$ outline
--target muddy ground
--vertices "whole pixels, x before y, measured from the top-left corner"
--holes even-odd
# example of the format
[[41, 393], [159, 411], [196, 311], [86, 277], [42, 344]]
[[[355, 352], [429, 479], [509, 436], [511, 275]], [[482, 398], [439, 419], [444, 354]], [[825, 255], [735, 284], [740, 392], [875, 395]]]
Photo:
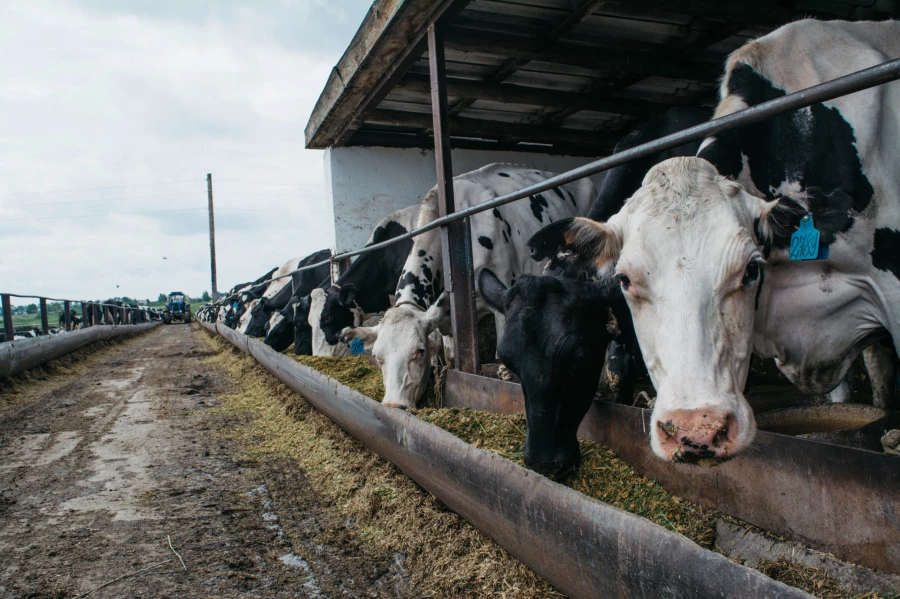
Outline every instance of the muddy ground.
[[324, 533], [333, 527], [327, 509], [295, 462], [244, 462], [239, 449], [209, 428], [234, 424], [242, 415], [206, 417], [233, 383], [202, 362], [211, 349], [187, 326], [172, 325], [155, 330], [90, 356], [75, 372], [62, 372], [0, 392], [0, 599], [83, 596], [112, 579], [123, 578], [90, 594], [97, 599], [146, 597], [413, 597], [402, 570], [391, 556], [369, 554], [360, 544]]

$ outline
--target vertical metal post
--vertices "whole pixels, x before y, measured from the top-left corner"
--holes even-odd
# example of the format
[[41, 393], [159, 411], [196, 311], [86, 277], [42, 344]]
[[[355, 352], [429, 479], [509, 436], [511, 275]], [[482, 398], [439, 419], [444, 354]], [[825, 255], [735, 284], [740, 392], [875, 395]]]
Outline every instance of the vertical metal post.
[[93, 325], [97, 325], [101, 324], [101, 320], [102, 316], [101, 308], [100, 304], [92, 303]]
[[[451, 316], [456, 358], [456, 368], [461, 371], [474, 374], [479, 372], [474, 274], [471, 235], [468, 219], [461, 219], [441, 228], [441, 233], [445, 287], [451, 293]], [[440, 216], [455, 212], [452, 163], [448, 123], [448, 111], [443, 36], [437, 24], [428, 28], [428, 45], [438, 198]]]
[[2, 302], [3, 319], [5, 336], [5, 341], [13, 341], [15, 334], [10, 296], [4, 293], [0, 298]]
[[47, 305], [46, 298], [39, 298], [39, 304], [41, 323], [42, 335], [49, 335], [49, 325], [48, 318]]
[[69, 300], [63, 300], [64, 320], [64, 325], [65, 331], [72, 331], [71, 308], [71, 304]]
[[218, 300], [217, 287], [217, 273], [216, 264], [215, 241], [214, 211], [213, 206], [213, 195], [211, 173], [207, 173], [208, 200], [209, 232], [211, 271], [211, 295], [213, 303]]

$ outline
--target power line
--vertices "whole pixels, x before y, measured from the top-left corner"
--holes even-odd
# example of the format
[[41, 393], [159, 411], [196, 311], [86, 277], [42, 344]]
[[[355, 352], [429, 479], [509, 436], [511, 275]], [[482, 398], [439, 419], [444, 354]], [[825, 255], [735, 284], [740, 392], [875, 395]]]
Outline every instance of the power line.
[[97, 203], [138, 200], [167, 197], [171, 197], [187, 195], [192, 195], [198, 192], [178, 192], [180, 193], [150, 195], [146, 196], [140, 196], [120, 198], [114, 198], [91, 200], [77, 200], [57, 202], [46, 202], [23, 204], [3, 204], [4, 207], [15, 208], [26, 208], [34, 206], [59, 205], [90, 203]]
[[[189, 208], [119, 213], [100, 213], [84, 215], [77, 214], [69, 215], [11, 218], [5, 219], [0, 219], [0, 222], [25, 221], [56, 219], [89, 218], [100, 218], [114, 216], [121, 216], [163, 213], [195, 211], [206, 211], [207, 207], [200, 208]], [[328, 211], [325, 209], [277, 209], [255, 208], [226, 208], [217, 208], [218, 211], [264, 212], [267, 213], [277, 212], [282, 213], [323, 213]]]
[[219, 181], [244, 184], [265, 185], [292, 186], [302, 186], [325, 187], [327, 183], [323, 182], [319, 183], [307, 182], [299, 182], [285, 183], [257, 181], [246, 181], [230, 179], [216, 179]]
[[196, 180], [184, 180], [182, 181], [177, 181], [163, 182], [114, 186], [86, 188], [57, 189], [53, 190], [20, 192], [16, 192], [0, 194], [0, 197], [53, 193], [58, 193], [80, 191], [90, 191], [110, 189], [118, 189], [138, 187], [143, 187], [157, 185], [166, 185], [186, 183], [199, 183], [202, 181]]
[[[119, 198], [111, 198], [91, 200], [76, 200], [56, 202], [43, 202], [23, 204], [2, 204], [3, 207], [16, 208], [28, 208], [37, 206], [83, 204], [127, 201], [142, 200], [149, 199], [193, 195], [199, 192], [192, 191], [167, 194], [160, 194]], [[276, 194], [255, 192], [235, 191], [227, 191], [223, 192], [227, 195], [240, 193], [250, 196], [275, 197], [288, 199], [325, 198], [325, 195], [304, 195]]]

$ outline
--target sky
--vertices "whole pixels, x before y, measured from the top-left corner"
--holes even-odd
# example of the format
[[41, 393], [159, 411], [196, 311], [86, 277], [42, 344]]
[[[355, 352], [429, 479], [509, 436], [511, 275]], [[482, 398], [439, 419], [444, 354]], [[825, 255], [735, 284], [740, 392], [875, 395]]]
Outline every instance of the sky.
[[292, 257], [333, 246], [333, 225], [325, 213], [323, 152], [304, 149], [304, 127], [329, 74], [363, 20], [372, 0], [67, 0], [9, 0], [0, 7], [0, 189], [0, 291], [77, 299], [103, 299], [116, 296], [150, 298], [177, 289], [196, 297], [210, 288], [206, 174], [212, 173], [215, 205], [218, 290], [255, 278]]

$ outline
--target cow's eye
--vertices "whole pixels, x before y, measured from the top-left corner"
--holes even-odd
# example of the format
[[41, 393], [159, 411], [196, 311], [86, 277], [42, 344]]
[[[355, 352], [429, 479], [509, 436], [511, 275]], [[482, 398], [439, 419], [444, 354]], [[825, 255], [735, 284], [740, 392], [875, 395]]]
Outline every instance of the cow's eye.
[[748, 263], [741, 283], [746, 287], [754, 285], [759, 279], [762, 267], [761, 262], [759, 258], [754, 258]]
[[415, 357], [420, 358], [424, 357], [425, 353], [425, 348], [422, 346], [418, 347], [417, 347], [415, 355]]
[[615, 276], [616, 280], [622, 285], [623, 290], [627, 290], [631, 286], [631, 282], [628, 276], [622, 273], [617, 273]]

